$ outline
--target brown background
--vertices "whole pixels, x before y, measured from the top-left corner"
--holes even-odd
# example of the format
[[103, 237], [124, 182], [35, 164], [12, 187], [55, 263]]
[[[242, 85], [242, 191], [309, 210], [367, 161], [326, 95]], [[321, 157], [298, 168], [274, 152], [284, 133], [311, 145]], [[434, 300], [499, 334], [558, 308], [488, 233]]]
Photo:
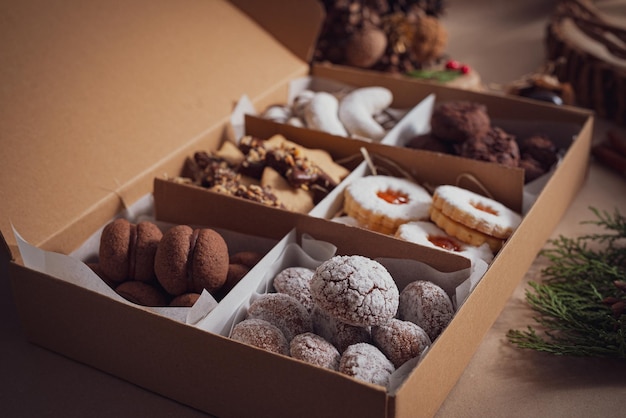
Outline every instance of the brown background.
[[[539, 259], [532, 267], [483, 341], [463, 375], [438, 412], [437, 417], [622, 417], [626, 408], [626, 361], [559, 357], [517, 349], [506, 341], [505, 334], [510, 328], [520, 329], [532, 323], [532, 313], [524, 302], [527, 281], [538, 279], [542, 263]], [[190, 417], [206, 415], [26, 342], [22, 336], [11, 295], [5, 267], [0, 272], [0, 365], [0, 407], [4, 416], [16, 417], [49, 416], [78, 417], [115, 416]], [[449, 33], [448, 51], [453, 58], [469, 64], [480, 73], [485, 83], [492, 86], [505, 84], [537, 69], [543, 61], [543, 32], [555, 2], [532, 0], [505, 2], [451, 0], [443, 21]], [[592, 161], [587, 182], [553, 233], [555, 237], [560, 234], [573, 235], [589, 231], [589, 227], [579, 223], [591, 217], [590, 206], [610, 211], [617, 207], [626, 210], [626, 180]], [[598, 119], [593, 140], [601, 140], [611, 125]], [[604, 1], [608, 6], [619, 2]]]

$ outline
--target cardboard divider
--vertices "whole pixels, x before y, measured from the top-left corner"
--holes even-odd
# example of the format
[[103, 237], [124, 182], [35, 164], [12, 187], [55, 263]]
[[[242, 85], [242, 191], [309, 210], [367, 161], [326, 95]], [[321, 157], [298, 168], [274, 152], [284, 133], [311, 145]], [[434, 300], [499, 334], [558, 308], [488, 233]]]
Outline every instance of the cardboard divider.
[[433, 94], [437, 96], [438, 100], [466, 100], [481, 103], [487, 106], [490, 116], [494, 118], [509, 118], [514, 115], [518, 119], [534, 123], [540, 121], [574, 123], [581, 125], [589, 118], [593, 116], [593, 112], [585, 109], [573, 106], [556, 106], [536, 100], [487, 91], [475, 91], [445, 86], [395, 74], [381, 73], [374, 71], [336, 65], [322, 64], [312, 64], [310, 74], [314, 76], [333, 79], [339, 82], [348, 83], [356, 87], [372, 85], [374, 79], [376, 84], [390, 89], [394, 94], [394, 100], [393, 105], [399, 107], [408, 107], [425, 99], [428, 95]]
[[[169, 180], [156, 177], [154, 180], [155, 214], [156, 219], [172, 223], [185, 224], [209, 225], [219, 221], [227, 229], [240, 232], [255, 231], [261, 236], [271, 238], [280, 239], [290, 231], [298, 218], [307, 215], [302, 213], [292, 212], [212, 191], [195, 186], [175, 183]], [[184, 212], [179, 209], [185, 207]], [[229, 208], [225, 213], [224, 208]]]
[[[320, 132], [279, 123], [253, 116], [246, 115], [246, 133], [263, 138], [267, 138], [275, 134], [280, 134], [306, 147], [327, 149], [336, 160], [350, 159], [362, 161], [361, 148], [365, 148], [373, 156], [378, 156], [396, 165], [423, 184], [434, 186], [442, 184], [455, 184], [483, 194], [486, 189], [492, 197], [514, 210], [521, 211], [523, 198], [523, 171], [495, 164], [456, 156], [377, 143], [366, 142], [356, 139], [339, 137]], [[384, 160], [378, 162], [384, 165]]]

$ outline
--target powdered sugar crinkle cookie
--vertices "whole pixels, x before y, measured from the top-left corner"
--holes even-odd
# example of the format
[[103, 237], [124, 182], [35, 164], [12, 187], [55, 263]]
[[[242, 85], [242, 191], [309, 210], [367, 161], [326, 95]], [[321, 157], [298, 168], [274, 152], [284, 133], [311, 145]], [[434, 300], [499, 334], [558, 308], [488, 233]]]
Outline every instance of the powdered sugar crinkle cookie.
[[360, 380], [367, 382], [384, 386], [388, 384], [390, 376], [396, 370], [393, 364], [376, 346], [366, 343], [360, 343], [349, 346], [343, 353], [340, 361], [339, 372], [346, 374]]
[[392, 277], [383, 265], [374, 260], [361, 256], [353, 255], [351, 256], [336, 256], [322, 263], [316, 270], [310, 284], [312, 297], [317, 306], [330, 315], [350, 325], [365, 326], [382, 324], [394, 317], [397, 311], [399, 300], [399, 291]]
[[418, 280], [408, 284], [402, 291], [400, 295], [400, 302], [398, 312], [398, 317], [403, 320], [413, 322], [422, 328], [428, 335], [433, 342], [452, 319], [454, 314], [454, 307], [448, 295], [442, 288], [431, 282], [422, 280]]

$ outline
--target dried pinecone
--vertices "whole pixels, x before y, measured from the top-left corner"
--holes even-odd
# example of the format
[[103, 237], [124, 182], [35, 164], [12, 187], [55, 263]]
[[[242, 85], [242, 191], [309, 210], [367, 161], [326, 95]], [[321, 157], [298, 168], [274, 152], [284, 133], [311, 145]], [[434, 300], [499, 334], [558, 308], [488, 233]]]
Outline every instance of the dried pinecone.
[[375, 69], [382, 72], [406, 73], [432, 63], [440, 58], [447, 41], [447, 34], [438, 20], [445, 8], [443, 1], [410, 0], [398, 1], [372, 0], [337, 0], [333, 1], [322, 1], [326, 10], [326, 17], [317, 44], [313, 60], [319, 62], [328, 61], [335, 64]]

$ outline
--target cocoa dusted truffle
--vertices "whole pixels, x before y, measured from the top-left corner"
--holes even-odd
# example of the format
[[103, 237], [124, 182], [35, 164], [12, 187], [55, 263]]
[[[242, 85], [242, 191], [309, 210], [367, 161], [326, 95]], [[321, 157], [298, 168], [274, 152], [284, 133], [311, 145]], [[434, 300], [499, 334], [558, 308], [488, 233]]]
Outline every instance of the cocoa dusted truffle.
[[522, 140], [519, 147], [522, 158], [531, 157], [538, 162], [545, 170], [549, 170], [557, 161], [558, 158], [557, 153], [557, 148], [553, 141], [548, 136], [540, 134], [536, 134]]
[[462, 144], [460, 155], [467, 158], [501, 164], [510, 167], [519, 167], [520, 155], [519, 147], [514, 136], [497, 127], [492, 127], [486, 134], [480, 137], [476, 136], [469, 139]]
[[429, 133], [423, 134], [412, 137], [406, 144], [406, 147], [410, 148], [443, 153], [448, 154], [454, 154], [455, 152], [453, 145], [442, 140]]
[[491, 122], [485, 105], [476, 102], [466, 101], [447, 101], [436, 104], [431, 117], [431, 133], [436, 137], [442, 140], [455, 143], [461, 143], [473, 138], [481, 138], [491, 129]]

